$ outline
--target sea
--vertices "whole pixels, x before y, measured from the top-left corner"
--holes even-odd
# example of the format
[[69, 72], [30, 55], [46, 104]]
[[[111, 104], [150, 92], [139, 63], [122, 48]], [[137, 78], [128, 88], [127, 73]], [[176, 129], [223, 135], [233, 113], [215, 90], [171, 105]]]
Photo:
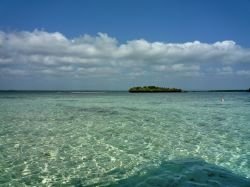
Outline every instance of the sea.
[[250, 92], [194, 92], [172, 93], [137, 93], [102, 91], [94, 92], [72, 91], [35, 91], [9, 92], [0, 92], [0, 186], [144, 186], [250, 186]]

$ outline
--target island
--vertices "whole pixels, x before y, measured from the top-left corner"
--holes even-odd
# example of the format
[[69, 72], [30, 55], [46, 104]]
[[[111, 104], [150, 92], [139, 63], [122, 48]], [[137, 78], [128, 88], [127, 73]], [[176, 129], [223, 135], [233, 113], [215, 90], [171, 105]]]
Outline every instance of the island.
[[176, 92], [182, 92], [182, 89], [172, 88], [168, 88], [153, 86], [145, 86], [141, 87], [133, 87], [129, 89], [129, 92], [132, 93], [139, 93], [144, 92], [142, 93], [146, 92], [145, 93], [165, 92], [175, 93]]

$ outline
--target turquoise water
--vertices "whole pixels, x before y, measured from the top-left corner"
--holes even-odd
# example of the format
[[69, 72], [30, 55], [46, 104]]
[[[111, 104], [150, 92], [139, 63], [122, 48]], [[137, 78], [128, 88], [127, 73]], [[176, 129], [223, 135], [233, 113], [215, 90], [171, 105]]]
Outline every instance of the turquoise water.
[[[29, 93], [13, 92], [11, 93], [0, 93], [0, 185], [11, 186], [92, 186], [121, 185], [134, 186], [139, 183], [143, 186], [151, 186], [159, 184], [178, 184], [186, 186], [201, 184], [214, 185], [225, 184], [226, 178], [230, 178], [229, 184], [241, 184], [250, 187], [250, 93], [215, 93], [207, 92], [195, 93], [149, 94], [132, 94], [124, 92], [60, 93]], [[225, 100], [223, 104], [220, 100], [222, 96]]]

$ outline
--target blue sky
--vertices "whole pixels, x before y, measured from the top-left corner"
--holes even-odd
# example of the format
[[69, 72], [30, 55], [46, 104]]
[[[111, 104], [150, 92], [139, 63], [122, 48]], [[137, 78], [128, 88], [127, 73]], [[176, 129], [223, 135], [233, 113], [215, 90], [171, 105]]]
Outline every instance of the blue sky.
[[129, 86], [142, 85], [153, 85], [179, 87], [186, 89], [222, 89], [248, 88], [250, 77], [250, 0], [217, 0], [202, 1], [198, 0], [146, 1], [139, 0], [135, 1], [96, 0], [86, 1], [52, 1], [39, 1], [25, 0], [21, 1], [4, 0], [0, 2], [0, 89], [99, 89], [126, 90]]

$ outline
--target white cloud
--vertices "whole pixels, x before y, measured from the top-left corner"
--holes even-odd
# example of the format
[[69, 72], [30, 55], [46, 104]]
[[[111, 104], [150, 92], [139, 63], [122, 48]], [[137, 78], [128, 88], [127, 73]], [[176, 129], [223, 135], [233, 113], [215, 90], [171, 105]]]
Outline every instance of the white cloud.
[[217, 74], [218, 75], [232, 75], [234, 72], [233, 68], [229, 66], [224, 66], [220, 68], [216, 68], [215, 71]]
[[236, 74], [239, 75], [250, 76], [250, 70], [240, 70], [236, 71]]
[[0, 71], [0, 75], [10, 75], [19, 76], [23, 76], [28, 74], [28, 72], [22, 69], [8, 68], [1, 68]]
[[175, 71], [196, 71], [200, 70], [200, 69], [199, 65], [190, 65], [186, 66], [183, 64], [175, 64], [173, 65], [172, 65], [171, 69]]
[[226, 67], [222, 67], [222, 70], [226, 72], [232, 72], [233, 71], [232, 67], [228, 66], [224, 66]]
[[59, 69], [57, 70], [66, 71], [64, 72], [71, 71], [73, 70], [73, 67], [71, 66], [62, 66], [57, 68]]
[[216, 74], [225, 75], [236, 73], [236, 75], [244, 75], [249, 74], [250, 69], [246, 69], [239, 71], [235, 71], [233, 67], [244, 64], [250, 65], [250, 49], [244, 48], [238, 45], [233, 41], [227, 41], [217, 42], [210, 44], [197, 41], [184, 43], [149, 42], [143, 39], [133, 40], [120, 44], [116, 39], [111, 37], [104, 33], [100, 33], [96, 36], [84, 35], [77, 38], [70, 39], [58, 32], [50, 33], [43, 31], [36, 30], [32, 32], [27, 31], [8, 33], [4, 32], [0, 32], [0, 74], [9, 75], [19, 75], [40, 74], [55, 75], [96, 76], [129, 76], [134, 75], [139, 76], [143, 76], [151, 74], [160, 74], [166, 72], [172, 75], [180, 76], [184, 75], [195, 76], [206, 74], [207, 72]]

